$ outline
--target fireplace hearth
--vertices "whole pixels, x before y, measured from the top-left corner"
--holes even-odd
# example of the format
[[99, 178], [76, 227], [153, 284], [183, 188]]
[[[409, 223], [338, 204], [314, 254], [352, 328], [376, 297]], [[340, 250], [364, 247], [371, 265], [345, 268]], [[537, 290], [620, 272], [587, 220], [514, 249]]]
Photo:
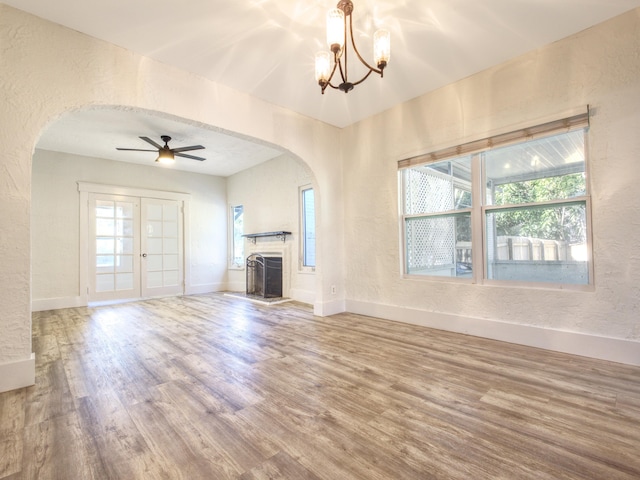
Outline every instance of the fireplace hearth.
[[275, 298], [282, 297], [283, 292], [282, 269], [282, 257], [256, 253], [247, 257], [246, 262], [246, 294], [249, 296], [255, 296], [263, 298]]

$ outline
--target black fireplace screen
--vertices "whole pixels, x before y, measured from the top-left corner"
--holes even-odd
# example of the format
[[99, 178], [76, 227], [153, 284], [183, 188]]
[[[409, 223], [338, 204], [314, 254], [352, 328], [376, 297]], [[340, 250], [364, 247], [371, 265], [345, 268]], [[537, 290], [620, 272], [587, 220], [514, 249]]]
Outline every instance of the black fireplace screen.
[[273, 298], [282, 297], [282, 258], [278, 257], [266, 256], [258, 254], [251, 254], [246, 261], [246, 291], [247, 295], [253, 295], [265, 298]]

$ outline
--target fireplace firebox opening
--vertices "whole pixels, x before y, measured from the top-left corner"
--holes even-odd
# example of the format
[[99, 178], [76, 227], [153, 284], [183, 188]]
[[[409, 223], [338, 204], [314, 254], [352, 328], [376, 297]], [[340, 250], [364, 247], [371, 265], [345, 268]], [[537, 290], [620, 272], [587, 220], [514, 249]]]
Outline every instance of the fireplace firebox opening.
[[283, 292], [282, 267], [282, 257], [256, 253], [247, 257], [246, 262], [246, 294], [266, 298], [277, 298], [282, 297]]

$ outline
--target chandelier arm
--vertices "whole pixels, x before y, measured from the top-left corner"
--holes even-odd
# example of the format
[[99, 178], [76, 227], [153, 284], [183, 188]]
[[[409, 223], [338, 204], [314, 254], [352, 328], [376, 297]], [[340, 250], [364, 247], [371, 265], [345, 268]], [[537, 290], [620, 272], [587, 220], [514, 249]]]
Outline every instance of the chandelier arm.
[[326, 83], [330, 83], [335, 73], [338, 66], [340, 66], [340, 71], [341, 69], [341, 65], [339, 61], [339, 57], [338, 53], [334, 53], [334, 64], [329, 77]]
[[334, 64], [330, 74], [327, 80], [323, 83], [321, 83], [321, 91], [323, 95], [327, 86], [331, 86], [332, 88], [337, 89], [338, 87], [331, 85], [331, 81], [339, 64], [338, 59], [338, 54], [334, 52]]
[[[371, 66], [368, 62], [363, 59], [358, 50], [356, 46], [353, 33], [352, 21], [352, 17], [353, 16], [349, 15], [349, 32], [350, 36], [351, 44], [357, 56], [363, 65], [364, 64], [369, 69], [371, 73], [372, 70], [378, 74], [382, 75], [382, 70]], [[356, 85], [362, 81], [352, 84]], [[345, 43], [345, 51], [346, 49], [346, 41]], [[346, 17], [345, 22], [346, 24]], [[346, 37], [346, 30], [345, 35]]]
[[347, 81], [347, 76], [346, 71], [347, 73], [346, 53], [346, 48], [344, 53], [345, 57], [345, 64], [344, 69], [343, 71], [343, 67], [341, 59], [337, 59], [338, 61], [337, 65], [338, 65], [340, 73], [341, 78], [343, 83]]
[[331, 87], [333, 89], [338, 90], [340, 89], [339, 86], [334, 85], [329, 82], [327, 82], [321, 86], [321, 91], [323, 95], [327, 87]]
[[370, 74], [375, 70], [371, 69], [358, 81], [351, 84], [354, 86], [354, 87], [358, 85], [368, 78], [370, 75]]

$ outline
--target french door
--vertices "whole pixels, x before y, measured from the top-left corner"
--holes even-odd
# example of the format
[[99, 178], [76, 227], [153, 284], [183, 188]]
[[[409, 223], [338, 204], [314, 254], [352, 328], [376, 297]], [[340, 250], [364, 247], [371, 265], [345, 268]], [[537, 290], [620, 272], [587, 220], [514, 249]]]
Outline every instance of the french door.
[[181, 201], [103, 194], [89, 193], [89, 229], [88, 253], [89, 279], [88, 298], [89, 302], [107, 301], [180, 294], [184, 292], [183, 253], [183, 213]]
[[142, 297], [165, 295], [173, 295], [183, 293], [184, 278], [183, 271], [183, 233], [182, 210], [180, 202], [173, 200], [165, 200], [141, 198], [141, 223], [142, 227], [141, 244], [141, 281]]

